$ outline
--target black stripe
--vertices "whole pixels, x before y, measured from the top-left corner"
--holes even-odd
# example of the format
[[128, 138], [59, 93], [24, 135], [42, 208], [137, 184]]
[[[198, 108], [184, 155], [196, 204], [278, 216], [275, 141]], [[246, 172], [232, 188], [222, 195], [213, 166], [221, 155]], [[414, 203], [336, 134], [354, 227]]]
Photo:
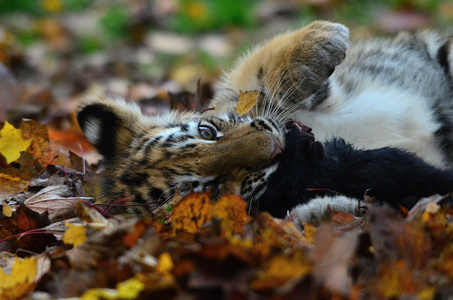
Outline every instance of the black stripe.
[[151, 197], [153, 200], [157, 200], [161, 198], [162, 197], [164, 193], [163, 190], [156, 188], [151, 188], [150, 192], [149, 193]]
[[150, 151], [153, 146], [159, 142], [162, 138], [162, 136], [159, 136], [153, 139], [148, 140], [144, 146], [145, 147], [145, 151], [148, 152]]
[[263, 120], [259, 120], [258, 123], [261, 127], [268, 131], [272, 132], [272, 130]]
[[439, 63], [442, 67], [447, 75], [450, 76], [450, 72], [449, 59], [449, 49], [450, 41], [448, 41], [442, 45], [439, 49], [437, 55], [437, 59]]
[[260, 67], [257, 74], [257, 78], [260, 82], [262, 80], [264, 75], [264, 71], [262, 67]]
[[221, 129], [218, 124], [214, 123], [214, 121], [212, 120], [205, 120], [208, 122], [214, 127], [216, 127], [214, 128], [218, 131], [221, 131]]

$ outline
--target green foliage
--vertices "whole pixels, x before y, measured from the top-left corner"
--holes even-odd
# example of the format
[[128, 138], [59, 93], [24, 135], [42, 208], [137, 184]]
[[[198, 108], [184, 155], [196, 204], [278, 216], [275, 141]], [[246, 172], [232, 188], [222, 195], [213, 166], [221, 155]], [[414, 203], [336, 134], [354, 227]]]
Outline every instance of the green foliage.
[[255, 0], [231, 0], [227, 1], [223, 0], [179, 0], [179, 11], [173, 18], [170, 25], [175, 31], [188, 33], [195, 32], [201, 32], [211, 30], [221, 29], [232, 26], [248, 27], [254, 24], [254, 14]]
[[[14, 13], [18, 12], [27, 14], [40, 16], [48, 14], [49, 12], [45, 7], [43, 0], [0, 0], [0, 14]], [[94, 0], [56, 0], [55, 2], [61, 5], [62, 10], [73, 11], [79, 11], [83, 10], [87, 8], [92, 4]]]
[[111, 37], [116, 38], [122, 38], [126, 37], [128, 33], [129, 23], [131, 17], [127, 6], [114, 6], [109, 8], [105, 14], [100, 20], [100, 25]]
[[93, 35], [87, 35], [80, 38], [79, 43], [80, 50], [84, 53], [91, 53], [96, 51], [102, 48], [102, 44], [98, 37], [97, 37]]
[[38, 14], [42, 12], [42, 8], [39, 1], [35, 0], [22, 0], [18, 1], [12, 0], [14, 1], [8, 0], [2, 0], [4, 1], [0, 1], [0, 14], [4, 14], [14, 12], [21, 12], [33, 14]]
[[93, 2], [95, 0], [62, 0], [64, 4], [63, 4], [66, 9], [73, 11], [82, 11], [89, 7]]

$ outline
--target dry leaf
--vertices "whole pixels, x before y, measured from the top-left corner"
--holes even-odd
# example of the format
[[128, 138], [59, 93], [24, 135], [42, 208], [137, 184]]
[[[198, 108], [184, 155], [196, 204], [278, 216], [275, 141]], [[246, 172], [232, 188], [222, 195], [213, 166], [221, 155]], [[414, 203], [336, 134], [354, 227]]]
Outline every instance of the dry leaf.
[[284, 285], [290, 280], [296, 280], [310, 273], [312, 268], [312, 264], [302, 251], [294, 251], [293, 253], [287, 254], [282, 253], [273, 257], [264, 263], [265, 265], [262, 270], [250, 284], [250, 286], [253, 290], [262, 291], [274, 290]]
[[5, 200], [3, 200], [2, 204], [2, 208], [3, 214], [7, 217], [11, 217], [13, 213], [13, 209], [9, 206]]
[[42, 125], [37, 122], [33, 120], [23, 121], [22, 120], [20, 128], [23, 133], [24, 138], [31, 139], [31, 146], [27, 151], [35, 157], [41, 164], [41, 165], [45, 166], [51, 163], [56, 164], [63, 165], [67, 167], [71, 167], [71, 165], [68, 157], [68, 153], [59, 148], [58, 144], [50, 141], [49, 138], [48, 130], [46, 125]]
[[33, 257], [28, 257], [22, 260], [16, 257], [10, 273], [5, 273], [3, 268], [0, 268], [0, 299], [18, 299], [32, 291], [34, 287], [35, 278], [38, 273], [37, 260]]
[[250, 91], [243, 93], [241, 90], [240, 93], [238, 103], [234, 108], [239, 116], [242, 116], [248, 113], [252, 108], [256, 106], [258, 101], [262, 101], [261, 100], [264, 96], [261, 92], [255, 91]]
[[194, 234], [198, 232], [203, 224], [204, 224], [212, 218], [212, 211], [213, 205], [210, 196], [210, 192], [204, 193], [192, 193], [183, 198], [173, 209], [173, 214], [171, 220], [171, 226], [174, 234], [176, 235], [179, 233], [186, 232], [190, 234]]
[[43, 189], [34, 195], [25, 200], [24, 203], [30, 209], [39, 213], [43, 213], [47, 211], [49, 214], [49, 219], [54, 220], [61, 216], [67, 216], [75, 213], [76, 209], [76, 203], [84, 199], [85, 198], [79, 197], [68, 197], [71, 193], [67, 185], [52, 185], [54, 186], [49, 186]]
[[213, 215], [221, 220], [221, 224], [224, 230], [228, 232], [237, 233], [242, 233], [244, 226], [250, 222], [250, 216], [246, 213], [247, 203], [238, 196], [232, 195], [225, 195], [214, 204], [213, 211]]
[[74, 246], [75, 247], [76, 247], [84, 243], [87, 239], [86, 231], [86, 227], [82, 225], [74, 225], [66, 221], [65, 224], [67, 228], [67, 229], [62, 239], [62, 240], [65, 244], [69, 244]]
[[9, 164], [14, 161], [19, 159], [21, 152], [27, 150], [33, 140], [29, 139], [25, 140], [22, 135], [22, 131], [19, 129], [17, 129], [6, 121], [3, 128], [0, 131], [0, 153], [6, 158], [7, 164]]

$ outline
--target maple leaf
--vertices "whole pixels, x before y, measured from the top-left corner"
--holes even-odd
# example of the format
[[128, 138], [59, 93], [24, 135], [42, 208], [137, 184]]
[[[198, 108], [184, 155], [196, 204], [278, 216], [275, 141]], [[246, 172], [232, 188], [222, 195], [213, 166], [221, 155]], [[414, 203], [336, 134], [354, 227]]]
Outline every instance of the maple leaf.
[[74, 225], [66, 221], [65, 224], [68, 229], [66, 231], [62, 239], [64, 243], [74, 245], [72, 246], [76, 247], [82, 244], [87, 240], [86, 231], [86, 227], [84, 226], [78, 225]]
[[25, 295], [32, 290], [33, 291], [35, 278], [38, 272], [36, 258], [32, 257], [28, 257], [22, 260], [16, 257], [14, 260], [14, 264], [12, 268], [11, 273], [5, 273], [3, 268], [0, 268], [0, 299], [18, 299]]
[[26, 150], [30, 146], [32, 141], [31, 139], [25, 140], [22, 135], [22, 131], [16, 128], [6, 121], [3, 128], [0, 131], [0, 152], [5, 158], [8, 165], [19, 158], [21, 152]]
[[263, 98], [264, 96], [261, 92], [255, 91], [250, 91], [243, 93], [245, 92], [240, 91], [240, 93], [238, 103], [234, 108], [238, 115], [242, 116], [248, 113], [252, 108], [256, 106], [257, 102]]

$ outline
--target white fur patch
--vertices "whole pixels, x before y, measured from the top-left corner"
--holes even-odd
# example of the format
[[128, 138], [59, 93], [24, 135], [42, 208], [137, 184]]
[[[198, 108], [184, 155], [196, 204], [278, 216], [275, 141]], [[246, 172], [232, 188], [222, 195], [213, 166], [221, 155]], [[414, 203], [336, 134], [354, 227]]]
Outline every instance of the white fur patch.
[[100, 140], [101, 130], [101, 122], [99, 119], [90, 117], [92, 118], [87, 119], [86, 125], [84, 128], [84, 132], [89, 141], [93, 144], [97, 144]]
[[293, 115], [295, 119], [312, 128], [316, 138], [321, 141], [327, 141], [335, 137], [341, 137], [359, 149], [374, 149], [386, 147], [393, 147], [400, 148], [413, 153], [422, 158], [427, 162], [441, 168], [445, 167], [444, 157], [435, 141], [434, 134], [440, 127], [426, 101], [423, 97], [394, 87], [379, 87], [370, 82], [362, 80], [363, 92], [355, 96], [348, 98], [344, 97], [333, 81], [332, 88], [336, 90], [332, 93], [336, 97], [330, 97], [316, 111], [300, 111]]
[[315, 225], [319, 225], [323, 219], [330, 210], [337, 211], [343, 211], [347, 213], [350, 213], [356, 216], [360, 216], [362, 209], [366, 209], [367, 204], [357, 199], [344, 196], [325, 196], [310, 200], [310, 202], [296, 206], [289, 214], [289, 218], [300, 228], [302, 228], [304, 223], [309, 223]]

